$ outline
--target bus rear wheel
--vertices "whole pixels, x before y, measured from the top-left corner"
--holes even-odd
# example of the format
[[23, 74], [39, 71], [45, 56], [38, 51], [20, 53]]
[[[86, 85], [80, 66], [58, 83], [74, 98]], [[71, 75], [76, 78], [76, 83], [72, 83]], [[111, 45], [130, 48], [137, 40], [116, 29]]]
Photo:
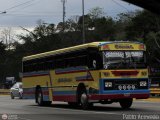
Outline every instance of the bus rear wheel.
[[120, 105], [122, 108], [122, 109], [126, 109], [130, 108], [133, 102], [133, 99], [131, 98], [129, 99], [122, 99], [119, 101]]
[[43, 106], [44, 104], [43, 98], [43, 94], [41, 88], [38, 88], [36, 91], [36, 102], [39, 106]]
[[41, 89], [40, 88], [36, 90], [36, 103], [40, 106], [50, 106], [52, 102], [50, 101], [44, 101], [43, 98], [43, 94]]

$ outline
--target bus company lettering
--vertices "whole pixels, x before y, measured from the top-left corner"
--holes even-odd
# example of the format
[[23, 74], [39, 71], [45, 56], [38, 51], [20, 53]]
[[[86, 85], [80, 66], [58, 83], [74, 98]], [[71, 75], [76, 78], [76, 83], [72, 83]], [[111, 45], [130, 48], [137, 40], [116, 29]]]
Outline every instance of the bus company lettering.
[[115, 45], [115, 48], [118, 49], [133, 49], [135, 48], [131, 45]]
[[59, 77], [58, 82], [71, 82], [73, 80], [69, 78], [60, 78]]

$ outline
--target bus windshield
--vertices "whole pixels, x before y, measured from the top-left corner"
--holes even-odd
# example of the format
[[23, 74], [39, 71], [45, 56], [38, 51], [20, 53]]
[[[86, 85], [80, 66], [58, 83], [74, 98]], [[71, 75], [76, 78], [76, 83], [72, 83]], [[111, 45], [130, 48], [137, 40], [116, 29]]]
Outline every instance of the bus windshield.
[[127, 69], [132, 68], [146, 68], [146, 64], [145, 53], [144, 51], [103, 51], [103, 63], [104, 69], [125, 69], [129, 68]]

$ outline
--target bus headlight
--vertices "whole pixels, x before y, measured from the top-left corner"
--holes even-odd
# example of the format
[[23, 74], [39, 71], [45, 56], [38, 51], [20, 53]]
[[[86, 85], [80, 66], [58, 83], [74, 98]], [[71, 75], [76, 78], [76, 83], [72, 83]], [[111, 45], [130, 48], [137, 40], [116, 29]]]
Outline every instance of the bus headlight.
[[112, 87], [112, 82], [105, 82], [105, 87]]
[[147, 82], [145, 81], [140, 81], [140, 86], [142, 87], [143, 86], [147, 86]]

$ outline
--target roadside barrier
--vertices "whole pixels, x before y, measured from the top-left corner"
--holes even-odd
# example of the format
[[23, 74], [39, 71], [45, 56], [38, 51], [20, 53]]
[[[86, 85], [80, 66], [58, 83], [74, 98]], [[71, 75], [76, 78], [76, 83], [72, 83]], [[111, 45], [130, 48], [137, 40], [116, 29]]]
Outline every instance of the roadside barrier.
[[0, 89], [0, 95], [9, 95], [10, 94], [10, 90], [8, 89]]

